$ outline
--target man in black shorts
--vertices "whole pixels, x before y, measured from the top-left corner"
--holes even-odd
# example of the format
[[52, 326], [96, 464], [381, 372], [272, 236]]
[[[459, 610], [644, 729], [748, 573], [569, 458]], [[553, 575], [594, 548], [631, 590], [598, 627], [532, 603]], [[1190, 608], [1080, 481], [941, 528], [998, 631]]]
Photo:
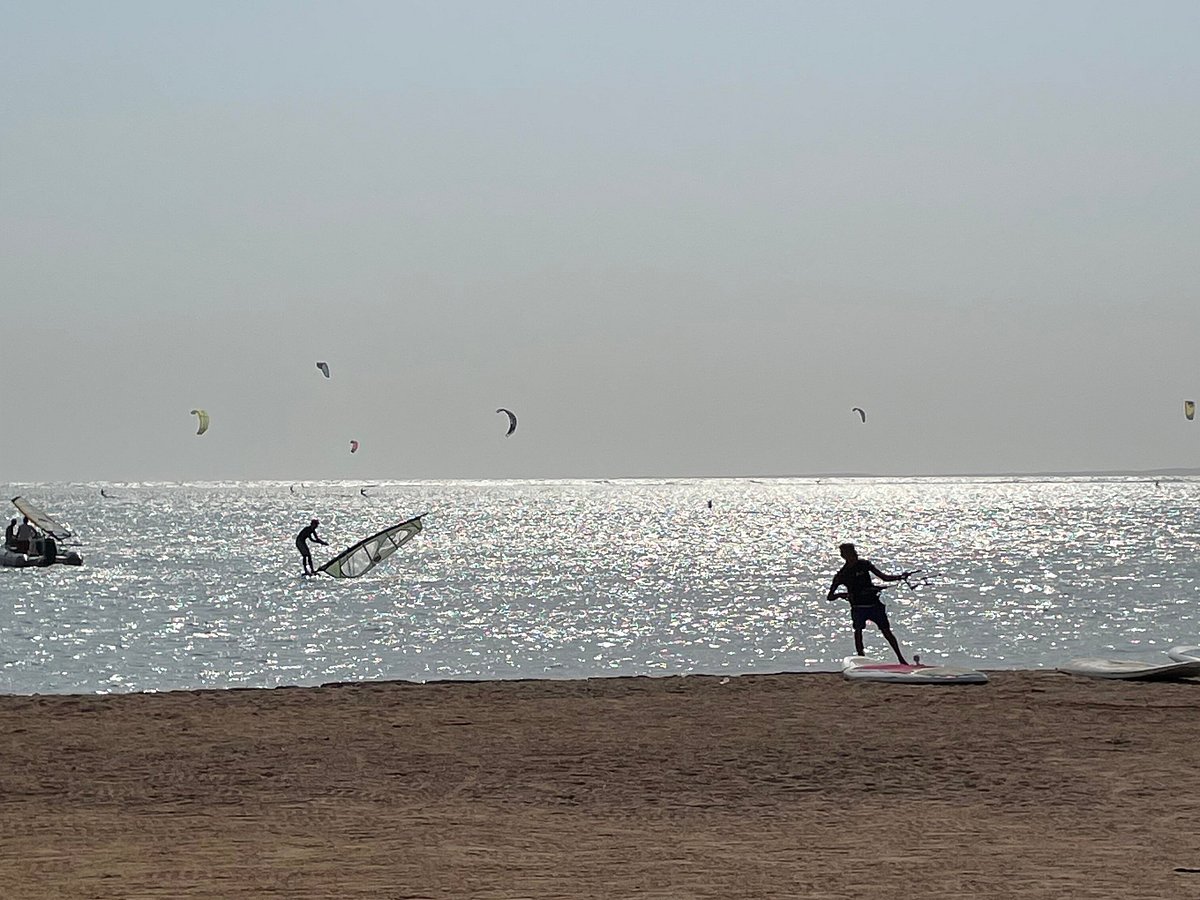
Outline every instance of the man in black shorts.
[[315, 532], [319, 524], [319, 520], [315, 519], [310, 520], [310, 524], [300, 531], [295, 538], [296, 545], [302, 557], [303, 575], [316, 575], [310, 550], [307, 543], [310, 539], [317, 544], [328, 546], [327, 542], [323, 541]]
[[[827, 598], [828, 600], [845, 599], [850, 601], [856, 653], [860, 656], [864, 656], [862, 632], [868, 621], [874, 621], [894, 651], [901, 664], [908, 665], [890, 626], [885, 608], [880, 598], [881, 588], [871, 580], [872, 574], [885, 581], [893, 582], [907, 578], [912, 573], [904, 572], [899, 575], [888, 575], [881, 572], [869, 560], [859, 559], [854, 543], [843, 543], [838, 548], [845, 563], [834, 577]], [[836, 592], [839, 586], [845, 588], [843, 592]]]

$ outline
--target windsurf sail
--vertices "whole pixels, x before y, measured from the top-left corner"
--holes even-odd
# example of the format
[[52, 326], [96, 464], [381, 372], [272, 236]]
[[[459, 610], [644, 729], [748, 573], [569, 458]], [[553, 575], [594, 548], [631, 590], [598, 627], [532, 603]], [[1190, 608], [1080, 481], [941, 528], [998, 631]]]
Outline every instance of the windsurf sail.
[[356, 578], [371, 570], [419, 533], [422, 529], [421, 515], [391, 526], [357, 543], [340, 553], [320, 567], [319, 571], [338, 578]]
[[31, 523], [44, 533], [58, 540], [62, 541], [74, 536], [70, 530], [30, 503], [24, 497], [16, 496], [11, 501], [22, 514], [29, 519]]

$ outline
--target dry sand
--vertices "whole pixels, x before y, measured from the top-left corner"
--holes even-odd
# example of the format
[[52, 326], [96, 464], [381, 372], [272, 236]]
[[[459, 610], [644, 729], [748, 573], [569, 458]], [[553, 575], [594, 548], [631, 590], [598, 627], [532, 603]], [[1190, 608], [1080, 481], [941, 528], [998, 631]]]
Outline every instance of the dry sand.
[[849, 684], [835, 674], [412, 685], [399, 683], [115, 696], [0, 697], [0, 896], [4, 898], [282, 897], [379, 898], [1200, 898], [1200, 867], [1200, 684], [1135, 684], [1080, 680], [1050, 673], [1006, 672], [979, 688]]

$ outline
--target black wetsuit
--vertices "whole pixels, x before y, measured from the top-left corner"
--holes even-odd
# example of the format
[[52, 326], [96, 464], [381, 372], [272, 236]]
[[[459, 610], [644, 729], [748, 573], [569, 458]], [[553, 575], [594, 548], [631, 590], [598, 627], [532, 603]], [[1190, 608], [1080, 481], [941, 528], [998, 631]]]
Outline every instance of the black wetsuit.
[[298, 533], [295, 539], [297, 548], [305, 559], [311, 560], [311, 553], [307, 543], [310, 539], [323, 543], [315, 533], [318, 526], [312, 525], [307, 526]]

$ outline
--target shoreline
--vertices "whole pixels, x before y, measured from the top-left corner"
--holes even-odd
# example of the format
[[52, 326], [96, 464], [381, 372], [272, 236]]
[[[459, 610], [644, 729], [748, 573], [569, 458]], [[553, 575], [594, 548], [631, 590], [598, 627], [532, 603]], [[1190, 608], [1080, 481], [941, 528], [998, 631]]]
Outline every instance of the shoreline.
[[915, 686], [848, 682], [835, 672], [733, 676], [703, 675], [550, 680], [332, 683], [318, 687], [240, 688], [124, 694], [0, 696], [0, 803], [0, 876], [10, 897], [313, 897], [362, 898], [862, 897], [878, 893], [1035, 898], [1180, 897], [1196, 889], [1200, 856], [1197, 685], [1086, 680], [1051, 671], [990, 671], [987, 686]]
[[[699, 672], [680, 674], [620, 674], [562, 678], [525, 676], [506, 678], [465, 677], [418, 681], [395, 678], [323, 682], [319, 684], [284, 684], [272, 686], [251, 686], [235, 685], [219, 687], [174, 688], [97, 692], [69, 692], [25, 693], [0, 690], [0, 700], [42, 698], [106, 699], [136, 696], [156, 696], [243, 693], [252, 692], [315, 691], [361, 687], [395, 686], [408, 688], [465, 685], [524, 685], [583, 686], [594, 683], [714, 679], [724, 682], [742, 679], [833, 677], [842, 682], [842, 668], [825, 669], [792, 669], [758, 672]], [[1081, 682], [1098, 681], [1117, 682], [1121, 679], [1088, 678], [1059, 671], [1056, 667], [1011, 668], [979, 666], [948, 659], [927, 664], [933, 666], [967, 667], [992, 677], [1009, 675], [1054, 676], [1073, 679]], [[933, 688], [971, 687], [987, 689], [988, 685], [942, 685], [932, 684]], [[1151, 684], [1130, 679], [1127, 684]], [[1200, 677], [1195, 680], [1200, 687]]]
[[[145, 695], [156, 696], [179, 694], [221, 694], [235, 692], [317, 691], [327, 689], [394, 685], [409, 687], [424, 687], [466, 685], [583, 685], [598, 682], [686, 680], [699, 679], [757, 679], [783, 677], [791, 678], [821, 676], [843, 680], [841, 666], [827, 669], [792, 669], [763, 672], [728, 673], [724, 672], [703, 672], [658, 675], [646, 674], [630, 675], [622, 674], [556, 678], [524, 676], [509, 678], [448, 678], [420, 681], [391, 678], [354, 681], [333, 681], [316, 684], [289, 684], [270, 686], [242, 686], [152, 689], [102, 692], [72, 692], [24, 693], [0, 691], [0, 699], [27, 698], [76, 698], [99, 699]], [[1051, 667], [1037, 668], [994, 668], [970, 665], [973, 669], [991, 676], [1001, 674], [1055, 675], [1072, 677]], [[932, 665], [964, 666], [953, 660], [940, 660]], [[986, 685], [944, 685], [940, 687], [985, 687]]]

